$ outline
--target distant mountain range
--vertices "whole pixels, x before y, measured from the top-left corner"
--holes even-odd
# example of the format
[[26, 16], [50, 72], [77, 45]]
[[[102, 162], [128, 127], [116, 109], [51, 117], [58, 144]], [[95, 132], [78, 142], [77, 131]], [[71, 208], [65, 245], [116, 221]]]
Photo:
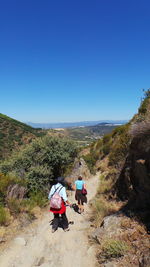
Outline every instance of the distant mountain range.
[[35, 128], [49, 129], [60, 128], [66, 128], [79, 127], [94, 126], [100, 124], [105, 125], [110, 124], [117, 125], [121, 125], [127, 123], [127, 120], [101, 120], [97, 121], [90, 121], [74, 122], [70, 122], [54, 123], [37, 123], [27, 122], [25, 123]]

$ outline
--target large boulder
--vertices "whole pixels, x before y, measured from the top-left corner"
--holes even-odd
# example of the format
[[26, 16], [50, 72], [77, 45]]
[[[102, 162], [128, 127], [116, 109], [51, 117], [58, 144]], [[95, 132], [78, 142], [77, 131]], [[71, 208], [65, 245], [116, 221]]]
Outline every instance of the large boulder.
[[119, 213], [117, 215], [117, 213], [110, 216], [105, 217], [100, 227], [95, 230], [92, 234], [92, 238], [98, 242], [100, 244], [105, 239], [110, 239], [116, 237], [120, 237], [122, 229], [121, 231], [121, 227], [122, 217]]

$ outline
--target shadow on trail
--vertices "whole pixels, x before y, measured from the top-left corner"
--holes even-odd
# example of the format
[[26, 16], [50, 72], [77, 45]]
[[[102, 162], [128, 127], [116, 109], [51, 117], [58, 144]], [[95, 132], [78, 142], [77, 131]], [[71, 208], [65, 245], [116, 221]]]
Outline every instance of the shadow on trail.
[[[75, 203], [74, 203], [71, 205], [71, 209], [75, 212], [79, 214], [80, 214], [78, 205]], [[64, 229], [63, 228], [62, 218], [60, 215], [59, 219], [58, 228]], [[53, 219], [49, 222], [51, 227], [53, 224], [54, 220], [55, 219]], [[69, 221], [68, 223], [71, 225], [75, 224], [74, 223], [74, 221]]]
[[[58, 228], [64, 229], [63, 228], [63, 226], [62, 219], [63, 218], [59, 217], [59, 221]], [[54, 219], [53, 219], [49, 222], [51, 227], [53, 224]], [[74, 221], [70, 221], [68, 222], [70, 226], [70, 224], [73, 225], [74, 223]]]

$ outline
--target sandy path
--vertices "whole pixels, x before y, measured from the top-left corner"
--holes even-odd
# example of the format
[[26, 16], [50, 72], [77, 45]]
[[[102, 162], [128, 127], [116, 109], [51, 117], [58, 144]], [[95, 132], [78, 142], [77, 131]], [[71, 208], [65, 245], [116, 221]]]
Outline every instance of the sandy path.
[[[69, 206], [67, 209], [67, 216], [70, 221], [74, 221], [74, 225], [70, 225], [70, 232], [64, 232], [60, 227], [55, 233], [51, 233], [51, 228], [48, 222], [53, 218], [52, 214], [48, 212], [43, 214], [43, 219], [37, 221], [36, 225], [30, 225], [26, 231], [19, 235], [17, 241], [15, 239], [11, 241], [8, 248], [3, 251], [0, 255], [0, 267], [33, 267], [37, 266], [46, 267], [89, 267], [87, 266], [94, 267], [96, 263], [95, 260], [94, 247], [89, 245], [87, 236], [90, 223], [88, 219], [89, 208], [87, 204], [85, 207], [85, 214], [83, 215], [76, 213]], [[98, 180], [98, 175], [87, 181], [88, 200], [92, 199], [96, 193], [97, 188], [99, 179]], [[69, 198], [70, 202], [74, 204], [74, 191]]]

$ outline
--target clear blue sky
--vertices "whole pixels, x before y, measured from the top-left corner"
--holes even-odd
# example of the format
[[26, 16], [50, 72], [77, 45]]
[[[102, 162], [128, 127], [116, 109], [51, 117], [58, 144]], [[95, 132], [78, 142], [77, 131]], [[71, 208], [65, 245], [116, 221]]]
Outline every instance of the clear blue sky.
[[150, 87], [150, 1], [126, 0], [56, 0], [0, 0], [0, 112], [19, 120], [23, 121], [42, 122], [61, 122], [89, 120], [114, 119], [130, 119], [137, 111], [142, 95], [142, 88], [146, 89]]

